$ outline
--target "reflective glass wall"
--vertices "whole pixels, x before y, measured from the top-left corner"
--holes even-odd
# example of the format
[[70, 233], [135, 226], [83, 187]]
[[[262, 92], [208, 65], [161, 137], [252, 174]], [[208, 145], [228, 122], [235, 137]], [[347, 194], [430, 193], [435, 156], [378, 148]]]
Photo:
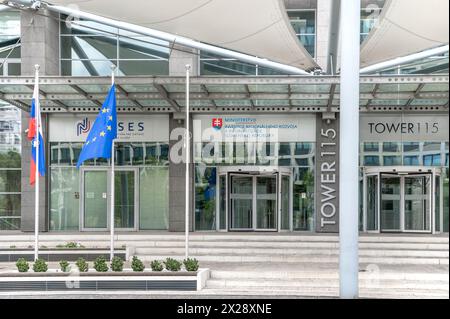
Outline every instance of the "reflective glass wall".
[[92, 22], [84, 21], [71, 21], [62, 16], [60, 37], [61, 41], [61, 75], [87, 76], [110, 75], [111, 71], [110, 67], [112, 63], [118, 66], [118, 75], [168, 75], [169, 71], [169, 65], [168, 60], [170, 51], [168, 42], [163, 41]]
[[[123, 143], [117, 142], [116, 147], [116, 190], [119, 191], [116, 197], [115, 225], [119, 228], [132, 228], [136, 219], [139, 230], [163, 230], [168, 229], [168, 200], [169, 196], [168, 155], [169, 145], [165, 142], [147, 142]], [[81, 171], [75, 168], [83, 143], [51, 142], [50, 150], [50, 231], [77, 231], [83, 228], [80, 223], [82, 211], [81, 204]], [[100, 168], [108, 169], [110, 161], [102, 159], [86, 161], [82, 168]], [[103, 189], [107, 190], [107, 185], [103, 185]], [[126, 192], [126, 199], [121, 195]], [[124, 214], [124, 211], [133, 213]], [[135, 210], [138, 205], [140, 210]], [[89, 212], [95, 214], [100, 212]], [[137, 198], [138, 202], [133, 201]]]
[[315, 143], [304, 142], [294, 143], [217, 143], [213, 145], [205, 143], [194, 143], [195, 176], [195, 230], [199, 231], [206, 230], [216, 230], [216, 205], [220, 205], [221, 216], [220, 229], [224, 229], [225, 225], [224, 215], [225, 203], [217, 203], [216, 191], [219, 182], [223, 186], [219, 189], [224, 190], [224, 179], [218, 180], [217, 174], [221, 166], [242, 166], [245, 171], [245, 166], [251, 167], [260, 166], [290, 167], [293, 193], [293, 229], [300, 231], [312, 231], [314, 227], [314, 179]]

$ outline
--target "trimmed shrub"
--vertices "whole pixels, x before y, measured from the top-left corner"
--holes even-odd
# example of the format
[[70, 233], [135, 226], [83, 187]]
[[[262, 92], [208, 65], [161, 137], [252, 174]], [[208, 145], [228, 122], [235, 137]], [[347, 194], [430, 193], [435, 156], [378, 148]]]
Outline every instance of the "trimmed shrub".
[[98, 272], [107, 272], [108, 270], [108, 266], [106, 262], [106, 259], [102, 256], [100, 256], [96, 258], [94, 262], [94, 269]]
[[80, 272], [88, 272], [89, 267], [88, 264], [84, 258], [79, 258], [76, 262], [76, 266], [77, 266]]
[[46, 262], [42, 259], [37, 259], [33, 265], [33, 271], [36, 272], [47, 272], [48, 268], [48, 266]]
[[199, 262], [194, 257], [193, 259], [189, 258], [183, 261], [184, 266], [187, 271], [194, 271], [194, 272], [198, 270], [199, 268]]
[[63, 260], [59, 262], [60, 268], [62, 272], [69, 272], [70, 270], [70, 265], [68, 261], [64, 260]]
[[144, 263], [136, 256], [133, 256], [131, 264], [131, 267], [134, 272], [143, 272], [145, 268], [145, 267]]
[[165, 268], [170, 271], [180, 271], [182, 264], [181, 262], [172, 258], [167, 258], [164, 263], [165, 264]]
[[111, 269], [115, 272], [119, 272], [123, 271], [123, 267], [124, 263], [123, 259], [120, 257], [116, 256], [115, 258], [114, 256], [111, 262]]
[[23, 258], [19, 258], [16, 263], [16, 266], [19, 272], [28, 272], [30, 267], [29, 268], [29, 263]]
[[153, 260], [151, 263], [151, 267], [152, 271], [160, 272], [161, 271], [165, 268], [164, 267], [161, 261], [157, 260]]

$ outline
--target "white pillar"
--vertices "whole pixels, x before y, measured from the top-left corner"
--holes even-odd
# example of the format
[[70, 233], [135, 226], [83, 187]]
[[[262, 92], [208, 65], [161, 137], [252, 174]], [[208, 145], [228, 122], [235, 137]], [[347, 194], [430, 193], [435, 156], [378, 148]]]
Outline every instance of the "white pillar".
[[189, 175], [190, 167], [190, 99], [189, 101], [190, 93], [190, 70], [191, 66], [188, 64], [186, 67], [186, 120], [185, 145], [186, 161], [186, 165], [185, 196], [185, 258], [187, 259], [189, 256], [189, 225], [190, 203], [190, 186], [189, 188], [190, 180], [190, 173]]
[[340, 229], [340, 254], [339, 258], [340, 284], [340, 298], [358, 298], [358, 247], [359, 173], [359, 78], [360, 56], [360, 0], [346, 0], [341, 2], [341, 63], [340, 100], [340, 181], [339, 185], [340, 191], [340, 215], [339, 219]]

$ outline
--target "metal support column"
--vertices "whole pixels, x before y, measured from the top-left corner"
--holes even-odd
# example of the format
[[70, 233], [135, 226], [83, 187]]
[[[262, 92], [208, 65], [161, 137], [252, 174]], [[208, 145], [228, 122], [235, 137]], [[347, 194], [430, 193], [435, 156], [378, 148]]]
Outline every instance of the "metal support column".
[[349, 299], [358, 297], [358, 215], [359, 181], [359, 77], [360, 53], [359, 33], [360, 27], [360, 1], [352, 0], [341, 1], [341, 46], [342, 50], [341, 55], [340, 125], [340, 181], [339, 185], [340, 193], [339, 197], [340, 207], [339, 223], [340, 227], [340, 253], [339, 257], [340, 287], [340, 297]]

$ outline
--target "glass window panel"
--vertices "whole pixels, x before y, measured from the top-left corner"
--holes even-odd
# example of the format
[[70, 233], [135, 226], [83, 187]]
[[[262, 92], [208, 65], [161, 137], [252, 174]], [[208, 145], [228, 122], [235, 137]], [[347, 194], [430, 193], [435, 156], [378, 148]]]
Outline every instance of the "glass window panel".
[[390, 142], [384, 142], [383, 145], [383, 151], [386, 152], [400, 152], [400, 143]]
[[13, 150], [10, 150], [5, 153], [1, 152], [0, 153], [0, 168], [21, 168], [21, 154], [17, 151]]
[[419, 156], [404, 156], [403, 165], [408, 166], [413, 166], [420, 165]]
[[111, 76], [111, 64], [118, 65], [116, 60], [107, 61], [79, 60], [61, 60], [61, 72], [63, 76]]
[[11, 231], [20, 230], [21, 224], [21, 218], [19, 217], [1, 217], [0, 215], [0, 231]]
[[120, 228], [134, 228], [135, 226], [135, 175], [134, 171], [115, 171], [115, 194], [114, 217], [114, 221], [115, 227]]
[[420, 150], [420, 143], [416, 142], [404, 142], [403, 145], [403, 151], [406, 152], [419, 152]]
[[107, 204], [107, 171], [86, 171], [84, 178], [84, 227], [90, 229], [106, 229], [108, 226], [108, 220], [107, 213], [108, 209]]
[[15, 192], [20, 192], [21, 190], [21, 170], [2, 170], [2, 168], [0, 168], [0, 193]]
[[165, 60], [158, 60], [136, 61], [127, 61], [119, 60], [119, 69], [122, 75], [169, 75], [169, 62]]
[[225, 60], [200, 60], [200, 74], [203, 75], [256, 75], [256, 66], [248, 64], [235, 61]]
[[364, 152], [378, 152], [379, 150], [379, 143], [377, 142], [365, 142], [364, 145], [363, 150], [364, 148]]
[[147, 167], [140, 169], [140, 186], [139, 190], [140, 194], [140, 230], [168, 230], [169, 196], [169, 172], [167, 167]]
[[380, 165], [380, 161], [379, 156], [364, 156], [364, 166], [378, 166]]
[[402, 164], [401, 161], [401, 156], [383, 156], [383, 165], [386, 166], [397, 166]]
[[216, 167], [208, 167], [204, 170], [199, 167], [196, 167], [195, 182], [195, 230], [216, 230], [215, 210], [216, 211], [215, 205], [216, 203]]
[[52, 167], [50, 171], [50, 218], [49, 227], [51, 231], [79, 231], [79, 207], [80, 203], [79, 184], [79, 170], [75, 168], [56, 168]]
[[21, 215], [21, 209], [20, 211], [21, 203], [21, 195], [19, 194], [0, 194], [0, 217], [9, 216], [7, 217], [13, 216], [20, 217]]
[[168, 59], [170, 51], [168, 42], [156, 40], [156, 39], [148, 37], [133, 37], [135, 38], [119, 37], [119, 58], [122, 59]]
[[312, 169], [295, 167], [293, 170], [293, 178], [294, 182], [293, 189], [293, 229], [301, 231], [314, 231], [314, 174]]

